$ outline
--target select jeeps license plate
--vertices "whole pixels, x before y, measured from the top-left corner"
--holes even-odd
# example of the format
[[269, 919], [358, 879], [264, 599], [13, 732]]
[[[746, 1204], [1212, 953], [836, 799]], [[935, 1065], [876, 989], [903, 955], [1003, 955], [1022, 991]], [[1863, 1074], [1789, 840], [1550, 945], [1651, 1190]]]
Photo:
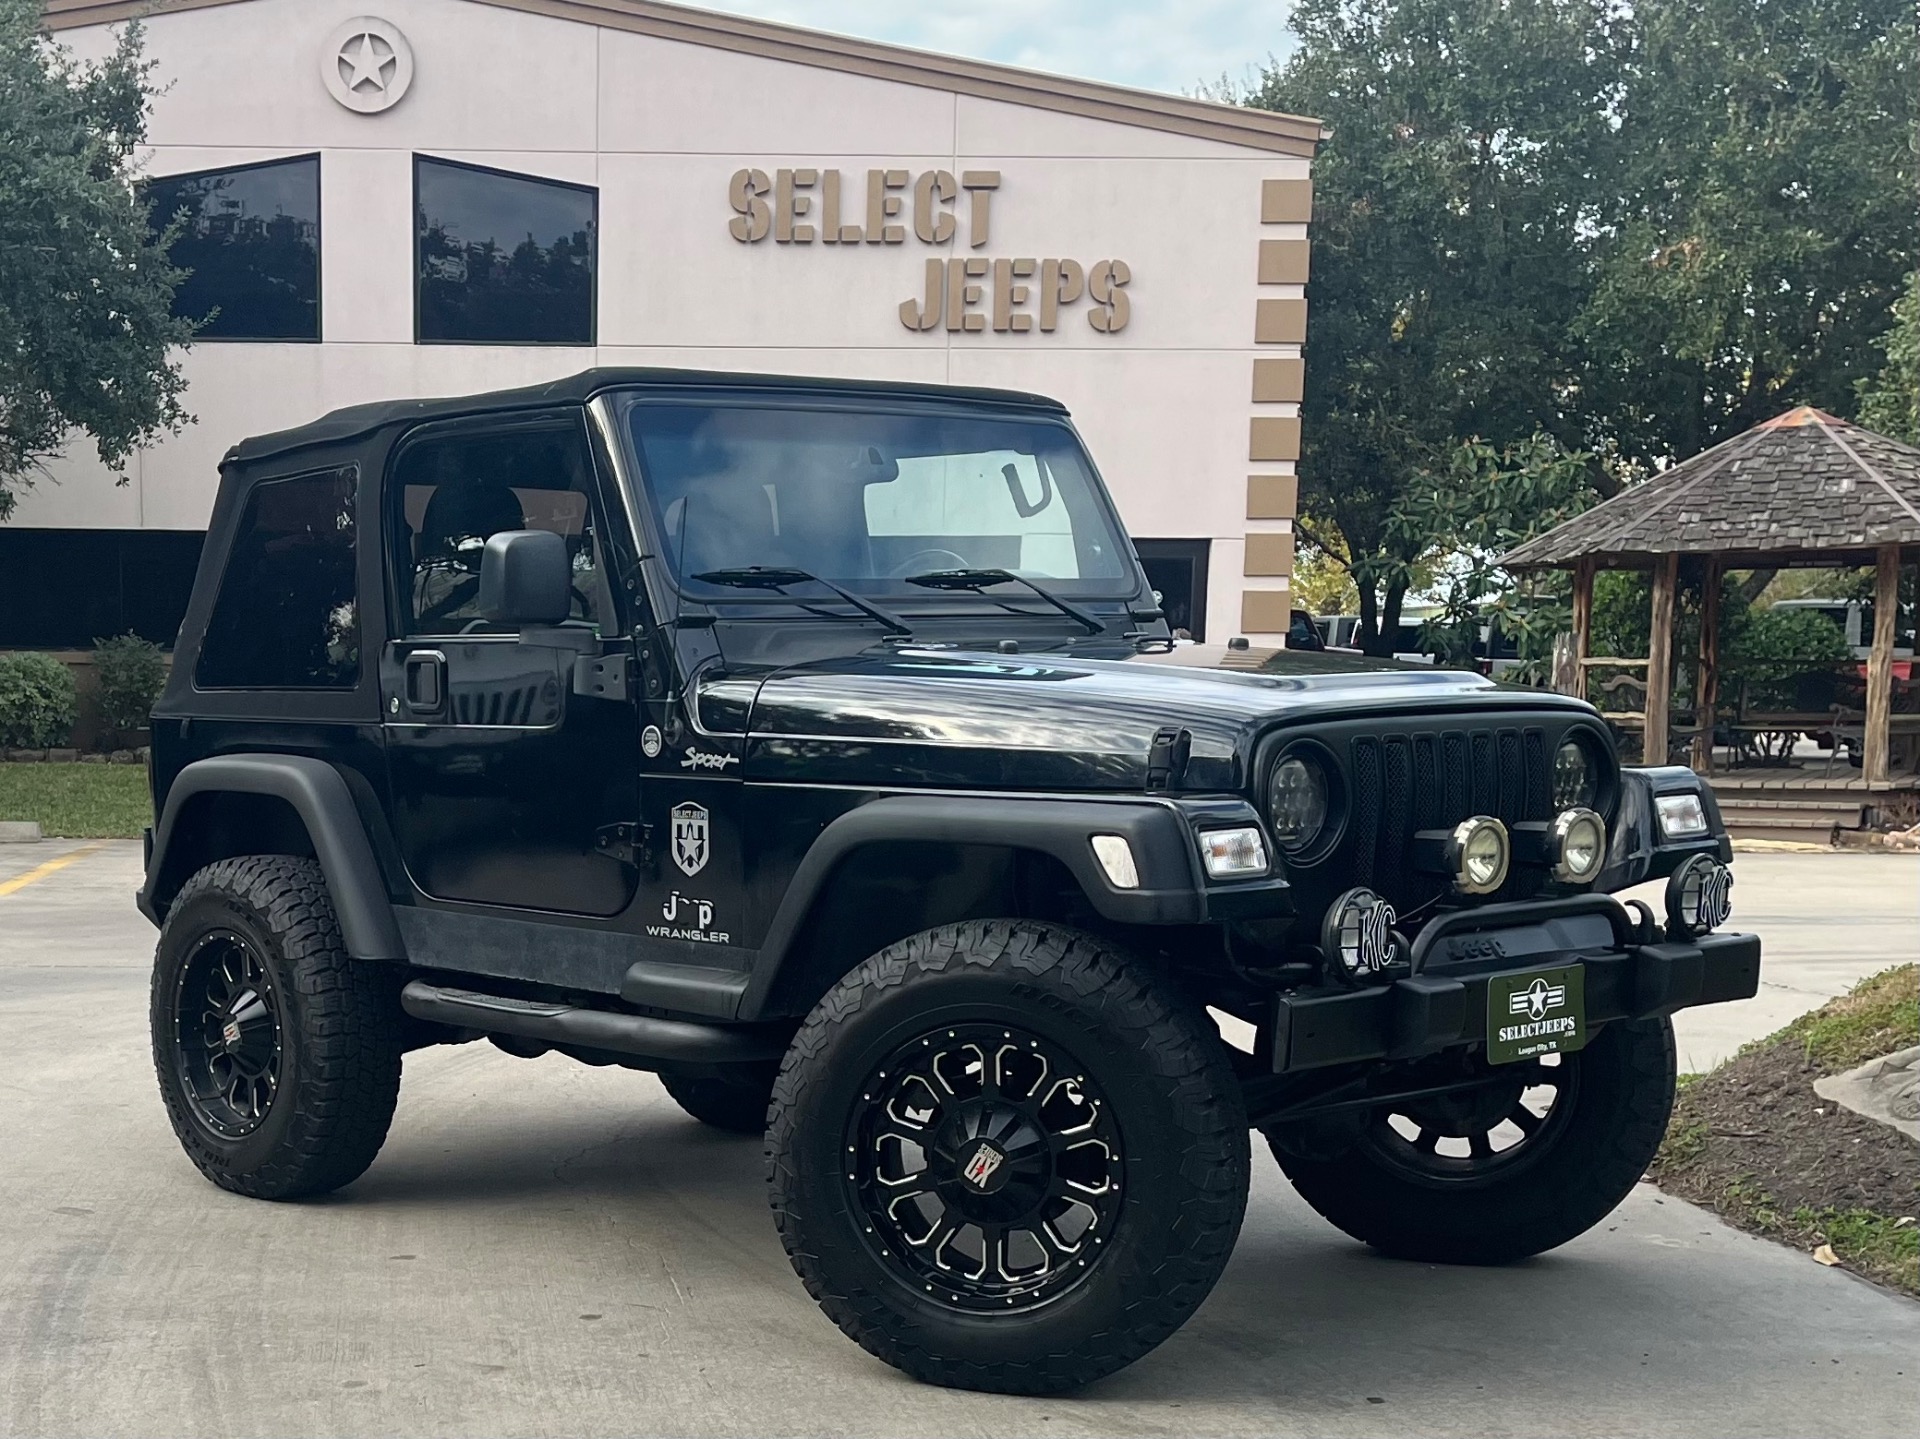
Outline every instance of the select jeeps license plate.
[[1510, 1063], [1583, 1048], [1587, 1038], [1582, 965], [1575, 965], [1490, 976], [1488, 983], [1487, 1058], [1491, 1064]]

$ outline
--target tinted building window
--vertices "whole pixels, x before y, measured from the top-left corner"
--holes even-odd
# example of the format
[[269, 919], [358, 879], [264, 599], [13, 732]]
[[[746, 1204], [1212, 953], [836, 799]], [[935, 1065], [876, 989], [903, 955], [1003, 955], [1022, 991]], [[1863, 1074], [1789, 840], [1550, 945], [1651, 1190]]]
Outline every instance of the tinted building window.
[[202, 325], [198, 337], [237, 340], [319, 340], [320, 220], [319, 157], [311, 157], [155, 179], [146, 184], [150, 223], [157, 235], [178, 218], [181, 228], [168, 253], [175, 265], [189, 272], [175, 293], [173, 313]]
[[591, 345], [594, 341], [597, 190], [431, 159], [416, 158], [417, 338], [423, 342]]
[[89, 648], [97, 638], [132, 632], [165, 646], [172, 646], [187, 605], [204, 536], [201, 532], [111, 530], [33, 529], [0, 525], [0, 648]]
[[238, 526], [198, 662], [196, 681], [199, 688], [352, 689], [359, 678], [360, 638], [355, 561], [355, 470], [344, 469], [257, 484], [249, 495]]

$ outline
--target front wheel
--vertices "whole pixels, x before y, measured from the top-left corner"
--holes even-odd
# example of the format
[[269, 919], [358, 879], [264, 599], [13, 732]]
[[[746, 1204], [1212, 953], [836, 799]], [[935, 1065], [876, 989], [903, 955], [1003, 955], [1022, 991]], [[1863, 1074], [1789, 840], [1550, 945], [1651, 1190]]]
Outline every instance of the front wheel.
[[1015, 920], [945, 925], [882, 950], [827, 994], [797, 1034], [776, 1082], [768, 1140], [771, 1199], [786, 1250], [809, 1291], [835, 1323], [870, 1352], [919, 1379], [954, 1387], [1035, 1395], [1083, 1385], [1125, 1366], [1173, 1334], [1212, 1289], [1238, 1237], [1248, 1186], [1248, 1131], [1236, 1081], [1200, 1011], [1141, 962], [1081, 933]]
[[1626, 1197], [1651, 1161], [1666, 1129], [1675, 1093], [1675, 1051], [1671, 1024], [1665, 1018], [1607, 1025], [1584, 1049], [1540, 1063], [1489, 1068], [1483, 1088], [1386, 1107], [1370, 1116], [1354, 1143], [1330, 1158], [1301, 1152], [1281, 1134], [1272, 1138], [1274, 1155], [1294, 1186], [1316, 1211], [1353, 1237], [1396, 1257], [1430, 1262], [1488, 1264], [1523, 1258], [1564, 1244], [1598, 1223]]

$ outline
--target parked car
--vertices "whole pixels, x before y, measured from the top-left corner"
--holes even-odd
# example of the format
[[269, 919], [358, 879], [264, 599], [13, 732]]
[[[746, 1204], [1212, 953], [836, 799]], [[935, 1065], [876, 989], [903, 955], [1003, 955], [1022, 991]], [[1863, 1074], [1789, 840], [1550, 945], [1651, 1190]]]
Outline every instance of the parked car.
[[[405, 1052], [486, 1039], [507, 1053], [649, 1069], [696, 1120], [765, 1139], [773, 1217], [799, 1278], [837, 1326], [884, 1361], [936, 1384], [1034, 1394], [1085, 1384], [1136, 1360], [1180, 1327], [1219, 1278], [1244, 1219], [1254, 1127], [1294, 1185], [1332, 1223], [1383, 1252], [1427, 1263], [1499, 1263], [1555, 1247], [1595, 1226], [1633, 1187], [1659, 1142], [1675, 1091], [1673, 1012], [1755, 993], [1760, 944], [1727, 924], [1730, 848], [1711, 793], [1689, 769], [1622, 769], [1605, 725], [1579, 701], [1500, 690], [1479, 676], [1279, 650], [1260, 674], [1183, 665], [1093, 464], [1059, 404], [1016, 392], [663, 371], [599, 370], [522, 391], [363, 405], [231, 449], [169, 684], [152, 718], [154, 808], [140, 908], [160, 929], [150, 1001], [153, 1055], [168, 1116], [188, 1156], [217, 1186], [270, 1201], [333, 1191], [372, 1165], [394, 1114]], [[1666, 914], [1614, 893], [1664, 877]], [[1208, 1009], [1252, 1027], [1251, 1049], [1227, 1042]]]

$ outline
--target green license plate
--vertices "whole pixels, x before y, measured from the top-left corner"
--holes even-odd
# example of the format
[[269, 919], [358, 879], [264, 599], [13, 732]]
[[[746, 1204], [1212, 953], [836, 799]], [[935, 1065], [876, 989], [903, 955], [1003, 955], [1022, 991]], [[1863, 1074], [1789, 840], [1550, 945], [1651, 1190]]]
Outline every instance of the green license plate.
[[1587, 1038], [1582, 965], [1575, 965], [1491, 976], [1488, 982], [1487, 1057], [1491, 1064], [1511, 1063], [1581, 1049]]

